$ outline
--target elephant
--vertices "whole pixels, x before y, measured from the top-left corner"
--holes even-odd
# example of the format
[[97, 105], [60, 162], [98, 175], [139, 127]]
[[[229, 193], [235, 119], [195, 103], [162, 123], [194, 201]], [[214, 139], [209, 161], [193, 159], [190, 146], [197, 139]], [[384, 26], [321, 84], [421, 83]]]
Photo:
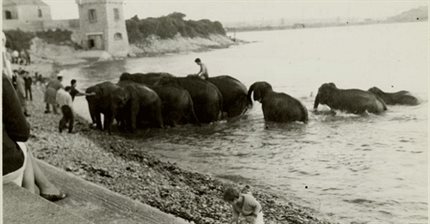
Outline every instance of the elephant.
[[129, 81], [121, 81], [116, 84], [120, 87], [114, 91], [111, 97], [111, 105], [114, 115], [119, 118], [121, 125], [126, 126], [133, 132], [136, 130], [138, 122], [145, 120], [145, 119], [154, 124], [158, 127], [163, 128], [164, 126], [161, 109], [161, 100], [156, 92], [144, 85]]
[[122, 73], [120, 77], [119, 81], [126, 81], [126, 80], [147, 85], [149, 87], [151, 87], [162, 78], [165, 77], [174, 77], [172, 74], [168, 73], [159, 72], [159, 73], [152, 72], [150, 73], [132, 73], [134, 74], [126, 73]]
[[247, 87], [242, 83], [238, 80], [232, 77], [227, 75], [219, 76], [211, 77], [206, 80], [214, 84], [218, 88], [221, 93], [223, 97], [223, 111], [227, 116], [229, 118], [235, 117], [242, 114], [246, 112], [248, 108], [252, 105], [252, 101], [247, 97]]
[[[119, 87], [115, 84], [110, 82], [104, 82], [88, 87], [86, 90], [86, 94], [95, 93], [95, 95], [86, 95], [86, 99], [88, 103], [90, 115], [92, 120], [93, 124], [96, 124], [96, 127], [101, 130], [108, 130], [109, 134], [111, 133], [111, 124], [114, 117], [113, 111], [111, 109], [111, 97], [112, 93], [116, 91]], [[104, 116], [104, 121], [102, 127], [101, 116], [102, 113]]]
[[378, 88], [377, 87], [373, 87], [368, 90], [368, 91], [376, 95], [382, 99], [387, 105], [397, 105], [395, 104], [404, 105], [418, 105], [419, 103], [418, 99], [410, 94], [408, 91], [401, 91], [389, 93], [388, 92], [384, 92]]
[[154, 86], [169, 86], [173, 87], [182, 88], [188, 91], [191, 96], [194, 106], [194, 110], [198, 120], [203, 123], [208, 123], [219, 120], [222, 110], [223, 100], [222, 95], [217, 87], [211, 83], [200, 78], [196, 77], [162, 77]]
[[259, 81], [252, 84], [249, 89], [247, 95], [249, 100], [251, 101], [251, 95], [253, 94], [254, 101], [258, 101], [262, 104], [262, 108], [265, 121], [269, 121], [283, 123], [291, 122], [296, 121], [300, 121], [304, 123], [308, 123], [308, 114], [307, 110], [300, 101], [286, 94], [273, 91], [272, 86], [268, 83], [263, 81]]
[[173, 77], [173, 75], [166, 73], [137, 73], [131, 74], [127, 73], [123, 73], [120, 78], [120, 81], [125, 81], [127, 80], [146, 85], [152, 89], [157, 93], [160, 98], [162, 102], [162, 111], [164, 123], [171, 126], [176, 126], [176, 124], [182, 124], [191, 122], [199, 124], [199, 121], [195, 113], [192, 99], [188, 91], [183, 88], [180, 88], [172, 86], [155, 86], [154, 84], [164, 77]]
[[194, 110], [194, 105], [191, 96], [188, 91], [182, 88], [171, 86], [155, 86], [151, 88], [159, 95], [162, 102], [162, 109], [163, 119], [165, 122], [165, 124], [173, 127], [178, 124], [182, 124], [191, 123], [200, 124], [200, 123]]
[[358, 114], [362, 114], [366, 112], [366, 111], [370, 113], [379, 114], [387, 110], [385, 102], [380, 98], [372, 93], [363, 90], [355, 89], [338, 89], [334, 83], [325, 83], [319, 88], [318, 93], [315, 99], [314, 104], [314, 110], [316, 111], [319, 104], [324, 104], [328, 106], [333, 110], [340, 110], [349, 113]]

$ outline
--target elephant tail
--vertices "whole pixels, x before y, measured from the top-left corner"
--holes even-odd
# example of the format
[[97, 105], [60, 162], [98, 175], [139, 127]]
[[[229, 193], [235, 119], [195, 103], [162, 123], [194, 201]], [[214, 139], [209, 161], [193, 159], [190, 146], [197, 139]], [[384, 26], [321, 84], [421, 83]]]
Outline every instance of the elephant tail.
[[255, 87], [255, 83], [251, 85], [248, 91], [247, 97], [248, 103], [250, 106], [251, 108], [253, 105], [252, 100], [251, 95], [252, 97], [252, 92], [253, 92]]
[[305, 123], [308, 123], [308, 111], [306, 107], [300, 102], [299, 101], [301, 112], [302, 110], [302, 116], [303, 116], [301, 121]]
[[218, 119], [219, 120], [223, 118], [223, 113], [224, 107], [223, 109], [224, 100], [223, 96], [220, 90], [214, 85], [213, 85], [215, 88], [217, 92], [218, 97], [219, 101], [218, 99], [219, 114]]
[[197, 117], [197, 116], [194, 109], [194, 104], [192, 100], [191, 96], [187, 95], [189, 96], [189, 116], [191, 116], [191, 117], [190, 121], [195, 123], [199, 125], [201, 124], [198, 118]]
[[252, 101], [249, 100], [247, 96], [248, 95], [242, 95], [240, 101], [239, 99], [240, 104], [241, 104], [239, 108], [244, 108], [241, 114], [241, 115], [245, 114], [248, 110], [248, 109], [252, 107]]

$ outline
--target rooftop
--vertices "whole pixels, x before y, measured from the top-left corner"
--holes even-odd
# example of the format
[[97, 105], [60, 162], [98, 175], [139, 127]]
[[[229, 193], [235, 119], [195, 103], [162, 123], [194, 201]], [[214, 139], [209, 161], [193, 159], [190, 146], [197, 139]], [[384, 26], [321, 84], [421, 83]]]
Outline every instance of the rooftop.
[[49, 6], [46, 3], [41, 0], [3, 0], [2, 3], [3, 6], [18, 5], [34, 5], [45, 6]]

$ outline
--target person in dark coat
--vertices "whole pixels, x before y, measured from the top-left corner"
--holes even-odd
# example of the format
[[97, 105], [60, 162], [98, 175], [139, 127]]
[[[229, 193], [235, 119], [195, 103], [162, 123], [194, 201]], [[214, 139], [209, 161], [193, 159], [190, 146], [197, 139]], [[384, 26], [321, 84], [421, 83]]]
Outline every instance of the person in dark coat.
[[77, 87], [77, 81], [74, 79], [72, 79], [71, 82], [71, 87], [70, 94], [72, 98], [72, 101], [74, 101], [74, 98], [77, 96], [84, 96], [87, 94], [80, 92], [81, 91], [77, 90], [76, 85]]
[[28, 100], [32, 101], [32, 85], [33, 81], [32, 76], [31, 78], [28, 71], [26, 71], [24, 76], [25, 88], [25, 99]]

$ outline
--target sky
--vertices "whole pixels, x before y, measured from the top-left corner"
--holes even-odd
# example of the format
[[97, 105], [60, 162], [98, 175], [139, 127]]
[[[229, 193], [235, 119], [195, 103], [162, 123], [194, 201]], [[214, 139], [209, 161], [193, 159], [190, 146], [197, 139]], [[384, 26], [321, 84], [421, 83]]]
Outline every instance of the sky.
[[[187, 15], [186, 19], [207, 19], [219, 21], [223, 23], [244, 22], [285, 19], [305, 19], [351, 18], [356, 18], [360, 19], [369, 18], [377, 19], [392, 16], [407, 10], [421, 6], [428, 6], [428, 0], [124, 0], [124, 8], [125, 18], [130, 18], [137, 14], [139, 18], [156, 17], [166, 15], [172, 12], [181, 12]], [[47, 4], [51, 6], [51, 14], [53, 19], [67, 19], [78, 18], [78, 10], [75, 0], [44, 0]]]

